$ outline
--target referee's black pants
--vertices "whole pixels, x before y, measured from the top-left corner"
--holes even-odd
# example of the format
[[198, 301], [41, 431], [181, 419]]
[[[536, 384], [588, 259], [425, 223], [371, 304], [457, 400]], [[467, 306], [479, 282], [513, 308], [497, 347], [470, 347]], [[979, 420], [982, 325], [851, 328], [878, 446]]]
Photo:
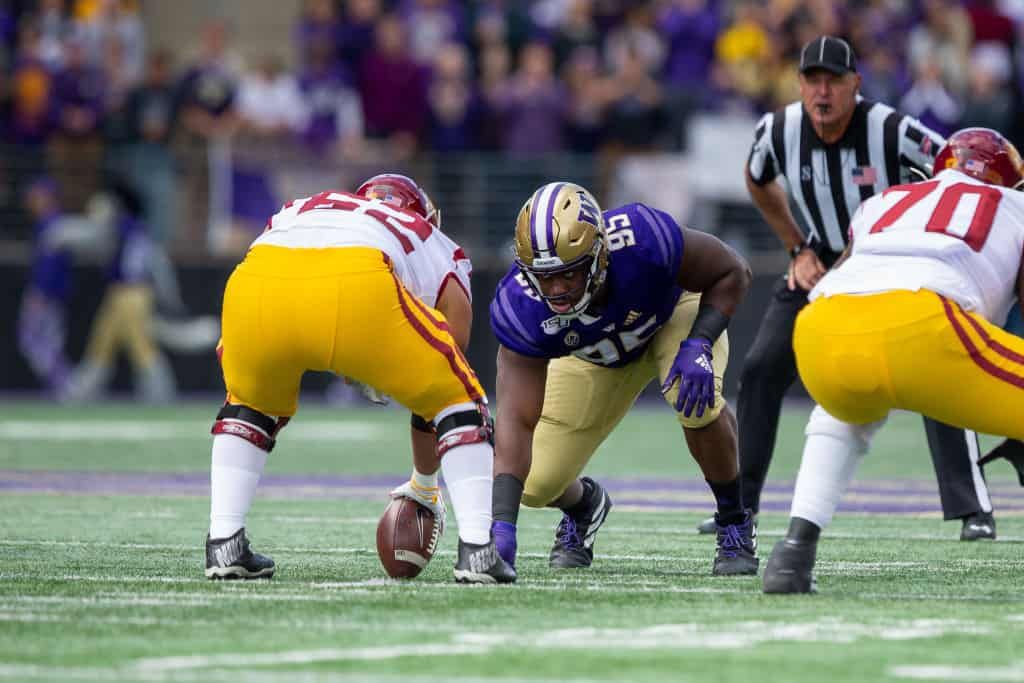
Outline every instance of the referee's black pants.
[[[790, 291], [784, 276], [776, 284], [772, 298], [753, 343], [744, 361], [740, 382], [737, 409], [740, 466], [744, 502], [756, 513], [759, 509], [761, 493], [774, 450], [783, 397], [797, 377], [796, 361], [792, 346], [793, 330], [797, 314], [807, 303], [807, 292], [801, 289]], [[988, 512], [979, 497], [988, 498], [987, 490], [978, 491], [975, 486], [985, 487], [984, 480], [973, 475], [978, 453], [977, 436], [973, 433], [925, 418], [925, 429], [938, 482], [941, 503], [945, 520], [959, 518], [981, 511]]]

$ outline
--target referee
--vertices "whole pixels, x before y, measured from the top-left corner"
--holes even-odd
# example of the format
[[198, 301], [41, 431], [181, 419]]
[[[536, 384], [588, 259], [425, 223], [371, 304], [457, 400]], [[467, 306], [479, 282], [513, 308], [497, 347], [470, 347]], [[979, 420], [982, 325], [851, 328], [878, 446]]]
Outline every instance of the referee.
[[[855, 53], [843, 39], [823, 35], [802, 48], [799, 71], [801, 100], [764, 116], [758, 124], [746, 171], [747, 187], [754, 202], [792, 257], [787, 275], [779, 280], [754, 342], [744, 362], [738, 400], [739, 448], [743, 493], [746, 502], [756, 514], [774, 447], [783, 396], [798, 375], [791, 341], [795, 318], [807, 302], [807, 294], [846, 247], [849, 219], [861, 202], [890, 186], [915, 180], [915, 173], [930, 175], [933, 159], [945, 140], [916, 120], [885, 105], [860, 98]], [[995, 538], [995, 525], [987, 488], [978, 466], [978, 444], [976, 434], [926, 419], [925, 427], [935, 469], [945, 519], [962, 518], [961, 540]], [[788, 206], [792, 199], [810, 232], [805, 237]], [[788, 191], [772, 180], [783, 175]]]

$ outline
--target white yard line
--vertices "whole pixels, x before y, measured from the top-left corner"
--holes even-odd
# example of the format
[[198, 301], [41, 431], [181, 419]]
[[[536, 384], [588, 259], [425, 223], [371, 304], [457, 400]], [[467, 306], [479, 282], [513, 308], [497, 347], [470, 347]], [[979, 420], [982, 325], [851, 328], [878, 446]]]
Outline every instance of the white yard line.
[[[62, 615], [58, 613], [26, 612], [13, 610], [15, 611], [0, 611], [0, 622], [43, 623], [72, 623], [80, 625], [83, 621], [80, 615]], [[130, 625], [135, 626], [161, 626], [175, 624], [196, 624], [195, 620], [176, 620], [164, 618], [148, 617], [124, 617], [89, 615], [88, 624]]]
[[699, 622], [655, 625], [643, 628], [582, 628], [524, 632], [455, 633], [449, 642], [424, 645], [411, 644], [373, 647], [287, 651], [272, 653], [176, 656], [139, 659], [134, 664], [134, 669], [145, 672], [226, 667], [251, 667], [345, 661], [388, 660], [416, 656], [480, 655], [502, 650], [601, 650], [630, 651], [697, 649], [746, 649], [763, 643], [779, 641], [847, 644], [866, 639], [894, 640], [931, 639], [952, 635], [990, 635], [993, 629], [979, 622], [950, 619], [891, 620], [872, 623], [862, 623], [833, 618], [824, 618], [805, 622], [783, 622], [749, 621], [715, 625]]
[[990, 682], [1011, 683], [1024, 681], [1024, 663], [1019, 662], [1004, 666], [961, 666], [939, 665], [902, 665], [888, 667], [887, 674], [892, 677], [919, 680], [962, 681], [973, 683], [985, 683]]
[[428, 675], [357, 672], [348, 673], [321, 671], [262, 671], [227, 668], [199, 670], [184, 669], [144, 671], [134, 667], [119, 668], [109, 667], [67, 667], [30, 665], [11, 663], [0, 663], [0, 680], [6, 679], [55, 681], [68, 680], [109, 681], [146, 681], [176, 683], [199, 683], [218, 682], [237, 683], [240, 679], [250, 683], [279, 683], [282, 679], [292, 683], [594, 683], [589, 679], [571, 678], [547, 679], [461, 676], [455, 675], [434, 676]]
[[187, 669], [204, 669], [212, 667], [236, 667], [277, 666], [291, 664], [309, 664], [321, 662], [352, 661], [370, 661], [389, 660], [410, 657], [421, 657], [486, 654], [491, 648], [486, 645], [452, 643], [454, 644], [404, 644], [400, 645], [356, 648], [338, 648], [314, 650], [299, 650], [274, 653], [260, 653], [205, 655], [146, 658], [135, 660], [134, 669], [145, 672]]

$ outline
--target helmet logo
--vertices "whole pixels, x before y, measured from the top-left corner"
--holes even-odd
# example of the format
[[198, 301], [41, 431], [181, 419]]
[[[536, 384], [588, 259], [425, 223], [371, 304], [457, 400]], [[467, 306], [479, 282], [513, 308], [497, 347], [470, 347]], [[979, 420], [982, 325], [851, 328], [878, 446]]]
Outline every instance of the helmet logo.
[[983, 161], [976, 159], [968, 159], [964, 164], [964, 170], [980, 174], [984, 174], [986, 169], [986, 165]]
[[534, 267], [539, 269], [556, 267], [564, 265], [563, 260], [557, 256], [552, 256], [546, 257], [535, 258], [533, 264]]
[[577, 220], [587, 222], [598, 228], [598, 209], [591, 201], [586, 192], [582, 191], [577, 191], [580, 201], [580, 210]]

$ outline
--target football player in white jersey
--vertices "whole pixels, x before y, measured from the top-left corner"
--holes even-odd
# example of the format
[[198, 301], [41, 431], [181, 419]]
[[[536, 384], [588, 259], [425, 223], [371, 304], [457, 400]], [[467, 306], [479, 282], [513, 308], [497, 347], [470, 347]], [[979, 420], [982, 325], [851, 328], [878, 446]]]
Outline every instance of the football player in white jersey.
[[970, 127], [952, 135], [934, 160], [934, 177], [926, 182], [892, 187], [862, 204], [850, 223], [850, 245], [840, 265], [821, 280], [809, 296], [811, 303], [797, 318], [793, 345], [801, 378], [818, 405], [811, 414], [786, 537], [775, 546], [762, 581], [766, 593], [812, 592], [816, 588], [812, 571], [819, 534], [830, 522], [840, 498], [875, 433], [892, 408], [914, 411], [953, 425], [1024, 440], [1024, 340], [1000, 329], [1016, 299], [1024, 297], [1024, 192], [1024, 163], [1015, 147], [994, 130]]
[[328, 191], [290, 202], [273, 216], [228, 280], [224, 295], [220, 357], [228, 396], [213, 427], [210, 530], [205, 547], [207, 578], [267, 578], [275, 572], [274, 561], [251, 550], [244, 525], [262, 471], [279, 431], [296, 411], [301, 377], [306, 370], [334, 372], [385, 393], [411, 410], [414, 471], [411, 481], [391, 492], [430, 507], [443, 525], [444, 506], [437, 484], [436, 469], [442, 468], [460, 532], [455, 580], [468, 583], [514, 582], [517, 574], [499, 558], [490, 534], [493, 458], [491, 425], [485, 393], [462, 351], [468, 342], [471, 319], [469, 262], [461, 248], [440, 231], [439, 215], [426, 193], [407, 176], [387, 174], [368, 179], [353, 193]]

